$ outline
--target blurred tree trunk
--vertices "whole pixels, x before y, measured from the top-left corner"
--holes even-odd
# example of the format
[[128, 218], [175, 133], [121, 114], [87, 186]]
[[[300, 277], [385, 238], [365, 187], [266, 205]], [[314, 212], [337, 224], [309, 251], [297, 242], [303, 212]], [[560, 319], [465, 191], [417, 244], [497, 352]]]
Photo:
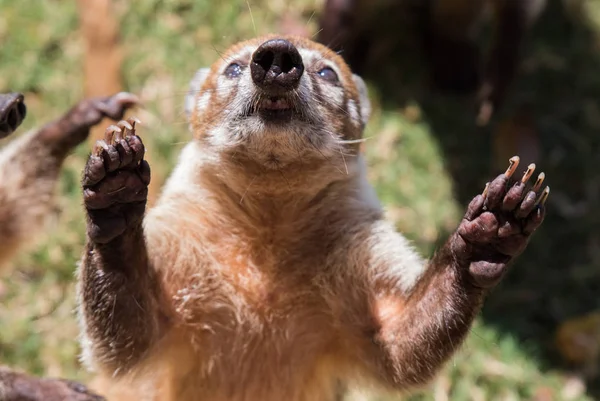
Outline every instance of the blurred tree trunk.
[[[124, 56], [120, 35], [120, 22], [117, 16], [112, 0], [77, 0], [80, 28], [85, 44], [84, 69], [84, 97], [108, 96], [124, 90], [121, 68]], [[106, 120], [93, 128], [89, 136], [92, 146], [98, 140], [103, 138], [105, 128], [113, 122]], [[160, 180], [155, 179], [149, 184], [148, 205], [152, 205], [157, 196]], [[151, 156], [148, 152], [145, 157], [152, 166]]]
[[[120, 40], [119, 22], [115, 14], [112, 0], [77, 0], [81, 33], [82, 33], [85, 43], [84, 70], [84, 97], [108, 96], [123, 90], [121, 71], [123, 56]], [[103, 137], [106, 120], [92, 129], [90, 137], [92, 144]]]

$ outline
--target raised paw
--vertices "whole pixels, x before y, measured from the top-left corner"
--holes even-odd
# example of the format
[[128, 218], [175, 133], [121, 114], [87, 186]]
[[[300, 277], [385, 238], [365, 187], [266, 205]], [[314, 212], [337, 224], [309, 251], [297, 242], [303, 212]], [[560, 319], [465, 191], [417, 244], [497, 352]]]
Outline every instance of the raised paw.
[[133, 94], [126, 92], [121, 92], [111, 96], [91, 98], [83, 100], [76, 105], [70, 112], [76, 114], [79, 120], [83, 124], [90, 126], [100, 123], [104, 116], [116, 121], [123, 118], [125, 111], [139, 103], [139, 99]]
[[84, 99], [71, 108], [68, 112], [54, 122], [45, 126], [40, 133], [41, 137], [45, 143], [54, 148], [61, 154], [65, 154], [73, 148], [86, 140], [92, 127], [100, 123], [105, 117], [116, 121], [123, 118], [126, 111], [130, 108], [139, 104], [139, 100], [135, 95], [125, 92], [121, 92], [111, 96]]
[[24, 101], [24, 96], [20, 93], [7, 93], [5, 94], [0, 94], [0, 138], [4, 138], [14, 132], [22, 123], [26, 115], [26, 107]]
[[490, 287], [498, 283], [505, 271], [508, 263], [525, 249], [530, 237], [543, 221], [545, 213], [545, 204], [550, 190], [547, 186], [541, 190], [545, 177], [543, 172], [538, 175], [532, 186], [530, 182], [535, 170], [535, 164], [530, 164], [521, 179], [512, 179], [519, 162], [519, 156], [510, 159], [510, 165], [506, 171], [487, 184], [482, 194], [475, 197], [470, 203], [453, 239], [452, 250], [458, 261], [468, 263], [470, 275], [476, 285], [483, 287]]
[[106, 243], [124, 233], [126, 229], [135, 227], [141, 223], [145, 209], [150, 178], [150, 168], [147, 162], [143, 159], [145, 150], [141, 138], [136, 135], [136, 124], [140, 122], [135, 118], [131, 118], [126, 121], [121, 121], [117, 124], [109, 126], [106, 131], [104, 140], [97, 141], [85, 167], [82, 183], [84, 196], [84, 202], [88, 215], [88, 234], [91, 240], [98, 243]]

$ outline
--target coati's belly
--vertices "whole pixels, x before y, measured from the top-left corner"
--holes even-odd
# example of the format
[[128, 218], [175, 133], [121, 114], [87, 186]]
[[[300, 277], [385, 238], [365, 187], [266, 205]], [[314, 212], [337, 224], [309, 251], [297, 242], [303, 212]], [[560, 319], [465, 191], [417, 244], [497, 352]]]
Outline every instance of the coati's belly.
[[283, 401], [333, 401], [339, 389], [341, 346], [335, 335], [331, 316], [326, 307], [308, 294], [286, 294], [274, 309], [262, 310], [256, 300], [236, 302], [217, 290], [211, 298], [203, 299], [202, 305], [185, 305], [185, 310], [178, 309], [182, 323], [173, 328], [155, 347], [146, 361], [137, 371], [135, 377], [122, 378], [116, 387], [114, 383], [104, 386], [116, 395], [107, 394], [109, 401], [116, 401], [136, 399], [140, 401]]
[[[299, 401], [332, 401], [335, 397], [337, 381], [333, 354], [329, 355], [325, 349], [317, 351], [299, 342], [294, 349], [291, 343], [286, 344], [284, 332], [275, 337], [267, 336], [263, 339], [255, 338], [247, 342], [242, 348], [239, 343], [231, 348], [230, 352], [218, 346], [213, 350], [207, 349], [208, 355], [203, 355], [187, 346], [172, 355], [180, 355], [179, 360], [171, 360], [169, 364], [172, 370], [171, 383], [167, 387], [170, 394], [166, 399], [192, 401], [278, 401], [282, 400]], [[194, 360], [186, 361], [186, 354], [195, 356]], [[307, 337], [307, 343], [314, 341]]]
[[337, 357], [334, 345], [329, 349], [322, 343], [318, 349], [314, 346], [315, 336], [306, 336], [303, 342], [296, 342], [288, 337], [295, 335], [284, 331], [261, 336], [250, 333], [240, 333], [240, 337], [234, 340], [214, 334], [208, 334], [212, 339], [195, 344], [190, 343], [188, 335], [174, 330], [162, 342], [154, 353], [134, 374], [115, 381], [102, 377], [94, 386], [110, 401], [136, 400], [141, 401], [261, 401], [334, 401], [339, 391], [339, 363], [334, 363]]

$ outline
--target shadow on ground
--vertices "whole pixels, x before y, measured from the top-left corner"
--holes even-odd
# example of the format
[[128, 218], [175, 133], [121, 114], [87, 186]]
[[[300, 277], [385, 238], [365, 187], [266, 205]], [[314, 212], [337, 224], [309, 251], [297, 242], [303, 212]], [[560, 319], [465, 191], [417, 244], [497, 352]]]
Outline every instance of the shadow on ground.
[[[596, 208], [600, 198], [600, 62], [593, 32], [582, 23], [569, 20], [562, 3], [551, 0], [531, 35], [524, 51], [524, 66], [503, 109], [485, 129], [476, 128], [474, 109], [469, 100], [441, 96], [433, 93], [423, 83], [423, 68], [415, 61], [416, 49], [407, 46], [415, 40], [398, 40], [398, 24], [382, 22], [395, 13], [382, 12], [378, 29], [392, 29], [379, 53], [399, 55], [394, 59], [377, 58], [377, 54], [369, 54], [366, 70], [361, 74], [379, 91], [385, 110], [398, 110], [410, 100], [417, 100], [444, 154], [446, 167], [451, 172], [458, 201], [464, 206], [484, 187], [485, 182], [500, 172], [492, 166], [493, 153], [492, 132], [498, 121], [515, 112], [521, 100], [531, 102], [531, 110], [540, 140], [540, 151], [536, 164], [546, 172], [546, 182], [552, 188], [546, 221], [502, 284], [489, 298], [483, 311], [483, 321], [501, 331], [516, 336], [526, 348], [530, 347], [540, 360], [544, 369], [567, 369], [557, 356], [552, 341], [557, 325], [566, 320], [600, 308], [600, 213]], [[588, 391], [590, 396], [600, 399], [600, 377], [588, 380]]]

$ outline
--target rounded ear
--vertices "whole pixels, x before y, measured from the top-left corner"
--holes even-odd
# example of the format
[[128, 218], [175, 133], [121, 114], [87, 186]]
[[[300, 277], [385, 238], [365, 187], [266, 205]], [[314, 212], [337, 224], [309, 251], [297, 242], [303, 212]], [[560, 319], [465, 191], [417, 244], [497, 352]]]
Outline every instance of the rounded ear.
[[196, 96], [202, 86], [209, 73], [210, 69], [208, 68], [202, 68], [197, 70], [189, 85], [188, 93], [186, 93], [184, 105], [187, 118], [189, 119], [193, 110], [195, 109]]
[[358, 90], [359, 98], [359, 103], [360, 113], [363, 125], [366, 125], [370, 117], [371, 113], [371, 105], [370, 101], [367, 87], [364, 81], [359, 75], [353, 74], [353, 79], [356, 86]]

